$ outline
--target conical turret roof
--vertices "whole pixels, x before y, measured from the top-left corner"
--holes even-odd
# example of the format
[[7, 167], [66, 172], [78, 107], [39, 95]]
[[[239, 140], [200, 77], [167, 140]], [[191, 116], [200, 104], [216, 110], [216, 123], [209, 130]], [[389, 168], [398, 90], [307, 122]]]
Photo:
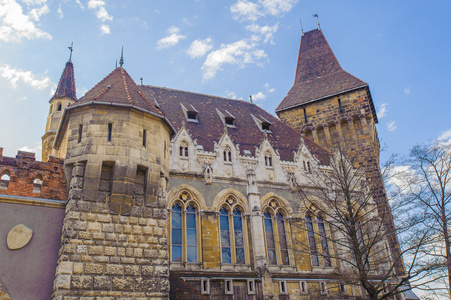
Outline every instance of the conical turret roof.
[[301, 39], [295, 79], [294, 85], [279, 105], [276, 111], [280, 111], [301, 105], [305, 103], [310, 102], [351, 90], [368, 85], [366, 83], [343, 70], [340, 65], [324, 36], [321, 30], [315, 29], [304, 34]]
[[76, 96], [76, 92], [74, 72], [74, 68], [73, 63], [69, 60], [66, 64], [65, 68], [63, 72], [54, 95], [52, 98], [59, 98], [68, 97], [74, 100], [77, 100]]
[[76, 102], [71, 105], [77, 105], [89, 102], [98, 102], [132, 106], [143, 109], [158, 115], [163, 116], [163, 113], [154, 106], [141, 91], [139, 88], [124, 68], [120, 67], [115, 69], [95, 86]]

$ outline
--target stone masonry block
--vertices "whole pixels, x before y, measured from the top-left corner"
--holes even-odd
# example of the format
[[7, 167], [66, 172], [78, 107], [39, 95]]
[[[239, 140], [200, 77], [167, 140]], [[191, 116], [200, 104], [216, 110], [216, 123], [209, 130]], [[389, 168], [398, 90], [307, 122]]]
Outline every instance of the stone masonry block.
[[125, 275], [134, 276], [140, 276], [140, 267], [136, 265], [126, 265], [125, 268]]
[[113, 277], [112, 282], [113, 286], [113, 290], [124, 291], [132, 291], [134, 288], [134, 282], [133, 278], [127, 277]]
[[87, 263], [86, 265], [85, 263], [85, 274], [103, 274], [104, 270], [104, 265], [102, 264], [91, 263]]
[[100, 232], [101, 230], [101, 224], [96, 222], [89, 222], [88, 225], [87, 230], [91, 231], [92, 232]]
[[57, 289], [70, 289], [71, 277], [71, 275], [57, 275], [54, 284], [54, 288]]
[[76, 290], [80, 289], [84, 290], [88, 290], [92, 289], [92, 286], [93, 280], [92, 276], [80, 275], [73, 275], [72, 278], [71, 284], [71, 288]]
[[58, 266], [57, 270], [57, 274], [72, 274], [73, 268], [73, 262], [63, 261], [61, 261]]
[[96, 290], [110, 290], [112, 285], [112, 282], [111, 277], [107, 276], [94, 276], [94, 281], [93, 288]]
[[106, 267], [105, 274], [112, 275], [124, 275], [124, 267], [121, 265], [117, 265], [107, 264]]

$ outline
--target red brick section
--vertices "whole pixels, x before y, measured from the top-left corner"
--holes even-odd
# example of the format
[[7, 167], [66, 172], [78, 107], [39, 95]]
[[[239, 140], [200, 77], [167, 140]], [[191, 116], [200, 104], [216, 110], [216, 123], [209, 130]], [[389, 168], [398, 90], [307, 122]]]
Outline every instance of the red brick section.
[[192, 287], [173, 272], [171, 270], [169, 274], [170, 288], [170, 300], [192, 300], [196, 299], [201, 300], [207, 300], [208, 298], [198, 292]]
[[[63, 160], [54, 157], [50, 157], [48, 162], [44, 162], [36, 161], [34, 153], [19, 151], [15, 158], [3, 156], [3, 148], [0, 148], [0, 178], [6, 174], [10, 177], [9, 183], [7, 180], [1, 180], [0, 185], [0, 194], [38, 198], [58, 200], [66, 200], [66, 196], [65, 181], [63, 169]], [[42, 180], [42, 184], [39, 192], [39, 187], [34, 187], [34, 182], [37, 178]]]

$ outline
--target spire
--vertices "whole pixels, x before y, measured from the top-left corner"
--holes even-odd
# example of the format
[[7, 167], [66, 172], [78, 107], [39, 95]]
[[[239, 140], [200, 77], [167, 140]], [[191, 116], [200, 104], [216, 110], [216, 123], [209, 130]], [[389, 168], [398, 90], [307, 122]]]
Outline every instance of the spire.
[[367, 84], [343, 70], [323, 34], [321, 30], [316, 29], [304, 33], [301, 40], [294, 85], [279, 105], [276, 112], [330, 96], [361, 87], [366, 86]]
[[69, 62], [71, 62], [72, 55], [73, 49], [73, 42], [72, 42], [70, 47], [67, 48], [70, 50], [70, 55]]
[[315, 17], [317, 18], [318, 27], [318, 30], [321, 30], [320, 25], [318, 13], [316, 13], [312, 16]]
[[68, 62], [67, 62], [64, 70], [59, 81], [57, 88], [53, 97], [51, 98], [61, 98], [66, 97], [70, 98], [74, 100], [77, 100], [76, 96], [76, 92], [74, 72], [74, 68], [73, 64], [71, 60], [72, 52], [72, 46], [68, 48], [71, 50], [71, 54]]
[[121, 53], [121, 57], [119, 63], [121, 68], [122, 68], [124, 63], [123, 54], [123, 47], [122, 45]]

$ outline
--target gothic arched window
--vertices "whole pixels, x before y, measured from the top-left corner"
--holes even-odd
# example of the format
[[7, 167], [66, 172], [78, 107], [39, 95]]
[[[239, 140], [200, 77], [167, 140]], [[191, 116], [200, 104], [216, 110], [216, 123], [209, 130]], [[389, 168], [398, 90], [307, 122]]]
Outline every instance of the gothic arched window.
[[[325, 224], [323, 218], [319, 216], [313, 217], [308, 213], [305, 218], [311, 257], [312, 266], [319, 266], [330, 267], [332, 266], [331, 261], [330, 252], [328, 242], [328, 238]], [[319, 252], [318, 242], [319, 238], [319, 245], [321, 250]], [[319, 260], [321, 256], [322, 260]]]
[[289, 250], [289, 246], [287, 236], [287, 228], [285, 220], [285, 214], [282, 209], [278, 208], [279, 205], [277, 200], [273, 199], [270, 203], [270, 207], [267, 208], [264, 213], [264, 226], [266, 247], [267, 257], [268, 264], [273, 265], [290, 265]]
[[190, 263], [198, 262], [198, 210], [195, 202], [191, 201], [191, 196], [187, 191], [181, 192], [177, 201], [173, 204], [171, 214], [171, 261], [174, 262], [192, 262]]
[[270, 167], [272, 166], [272, 156], [270, 152], [268, 151], [266, 151], [264, 156], [265, 160], [265, 166]]
[[229, 146], [226, 146], [223, 152], [224, 162], [231, 162], [232, 158], [231, 160], [231, 150]]
[[229, 197], [226, 203], [221, 208], [219, 212], [221, 251], [222, 263], [246, 264], [245, 241], [245, 235], [243, 217], [243, 210], [237, 205], [233, 205], [236, 200], [234, 197]]
[[188, 143], [186, 141], [182, 141], [180, 144], [180, 157], [186, 157], [190, 156], [188, 154]]

